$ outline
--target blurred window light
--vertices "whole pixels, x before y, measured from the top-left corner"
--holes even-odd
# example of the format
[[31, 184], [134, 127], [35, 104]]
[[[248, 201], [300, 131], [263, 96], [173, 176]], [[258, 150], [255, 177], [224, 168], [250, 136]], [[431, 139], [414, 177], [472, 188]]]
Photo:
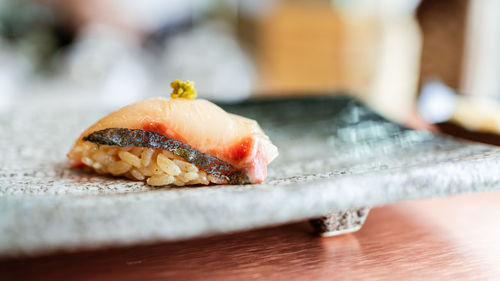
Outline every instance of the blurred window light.
[[454, 111], [456, 100], [456, 95], [454, 91], [439, 81], [435, 81], [426, 82], [422, 88], [418, 103], [418, 109], [421, 116], [424, 120], [430, 123], [438, 123], [448, 121], [452, 116]]
[[462, 86], [463, 92], [473, 95], [495, 97], [500, 97], [500, 1], [496, 0], [484, 0], [482, 1], [469, 1], [468, 20], [466, 34], [465, 62], [462, 77]]

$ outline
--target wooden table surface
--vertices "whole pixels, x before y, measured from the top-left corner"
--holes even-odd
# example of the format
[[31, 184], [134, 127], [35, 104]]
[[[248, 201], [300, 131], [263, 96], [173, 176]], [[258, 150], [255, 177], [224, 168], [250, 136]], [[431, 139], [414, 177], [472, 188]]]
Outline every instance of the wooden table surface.
[[305, 222], [264, 229], [181, 242], [65, 254], [59, 254], [35, 258], [0, 260], [0, 280], [263, 280], [340, 280], [344, 279], [363, 280], [500, 280], [500, 192], [493, 192], [399, 203], [373, 209], [364, 227], [357, 233], [328, 238], [320, 238], [314, 235], [310, 226]]

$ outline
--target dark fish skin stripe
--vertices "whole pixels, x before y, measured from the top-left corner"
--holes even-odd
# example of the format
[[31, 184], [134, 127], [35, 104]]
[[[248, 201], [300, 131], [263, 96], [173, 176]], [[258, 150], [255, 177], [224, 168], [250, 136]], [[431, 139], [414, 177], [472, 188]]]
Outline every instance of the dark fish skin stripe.
[[116, 128], [109, 128], [94, 132], [83, 138], [83, 141], [88, 141], [103, 145], [108, 145], [124, 147], [131, 146], [154, 148], [167, 150], [181, 157], [187, 161], [197, 166], [209, 174], [219, 178], [227, 180], [230, 184], [245, 184], [250, 183], [246, 175], [245, 171], [237, 169], [230, 164], [215, 157], [209, 154], [203, 153], [189, 145], [182, 142], [171, 139], [156, 133], [138, 129]]

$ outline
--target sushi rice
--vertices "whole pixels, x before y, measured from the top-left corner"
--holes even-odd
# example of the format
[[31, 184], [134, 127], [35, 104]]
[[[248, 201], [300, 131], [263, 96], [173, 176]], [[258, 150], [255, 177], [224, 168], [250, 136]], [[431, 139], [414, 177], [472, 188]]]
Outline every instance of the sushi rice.
[[100, 174], [109, 174], [115, 176], [124, 176], [130, 179], [140, 181], [146, 181], [147, 185], [156, 186], [174, 185], [179, 186], [189, 185], [228, 184], [226, 180], [208, 174], [193, 164], [186, 161], [179, 156], [167, 150], [129, 146], [125, 147], [103, 145], [87, 142], [80, 145], [74, 148], [81, 151], [82, 155], [81, 162], [87, 167], [94, 170]]

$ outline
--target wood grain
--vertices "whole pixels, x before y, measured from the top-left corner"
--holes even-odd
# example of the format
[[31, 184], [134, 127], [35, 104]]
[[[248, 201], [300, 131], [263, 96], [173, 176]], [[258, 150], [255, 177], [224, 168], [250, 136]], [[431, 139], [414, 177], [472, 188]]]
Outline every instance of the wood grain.
[[307, 223], [303, 222], [284, 226], [181, 242], [77, 253], [65, 253], [44, 257], [0, 261], [0, 274], [2, 280], [225, 280], [332, 280], [336, 279], [405, 280], [496, 280], [500, 274], [500, 227], [497, 222], [500, 215], [500, 192], [495, 192], [401, 203], [374, 209], [369, 216], [366, 224], [362, 230], [353, 234], [329, 238], [317, 238]]

